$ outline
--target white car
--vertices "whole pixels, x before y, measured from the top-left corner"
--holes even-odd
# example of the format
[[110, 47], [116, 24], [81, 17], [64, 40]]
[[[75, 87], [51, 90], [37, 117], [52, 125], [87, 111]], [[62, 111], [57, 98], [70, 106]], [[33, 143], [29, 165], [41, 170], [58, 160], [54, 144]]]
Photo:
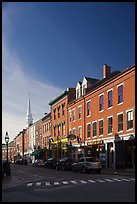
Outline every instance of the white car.
[[92, 157], [80, 157], [82, 158], [78, 159], [78, 161], [72, 164], [72, 168], [73, 172], [79, 171], [83, 171], [81, 172], [86, 173], [88, 171], [97, 171], [95, 172], [100, 173], [102, 168], [100, 161], [96, 158]]

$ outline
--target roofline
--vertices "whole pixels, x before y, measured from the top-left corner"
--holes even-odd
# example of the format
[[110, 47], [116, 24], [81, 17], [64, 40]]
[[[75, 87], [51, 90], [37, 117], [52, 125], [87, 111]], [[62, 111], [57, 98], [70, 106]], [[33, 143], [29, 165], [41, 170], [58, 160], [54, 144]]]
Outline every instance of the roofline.
[[56, 97], [56, 98], [49, 102], [49, 105], [53, 105], [54, 104], [60, 100], [69, 93], [68, 92], [66, 89], [62, 94]]

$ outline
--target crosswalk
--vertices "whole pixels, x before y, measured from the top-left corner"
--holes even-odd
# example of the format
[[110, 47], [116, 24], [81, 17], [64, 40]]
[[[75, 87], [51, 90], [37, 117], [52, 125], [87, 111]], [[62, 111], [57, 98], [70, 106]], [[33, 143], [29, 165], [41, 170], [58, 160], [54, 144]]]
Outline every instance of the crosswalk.
[[30, 182], [26, 184], [27, 187], [38, 186], [36, 187], [41, 186], [58, 186], [62, 185], [75, 184], [73, 185], [78, 184], [82, 184], [95, 183], [99, 183], [112, 182], [110, 183], [115, 182], [122, 182], [122, 181], [126, 182], [135, 181], [135, 178], [119, 178], [121, 179], [115, 178], [109, 179], [107, 178], [105, 178], [103, 179], [86, 180], [73, 180], [65, 181], [67, 180], [59, 181], [50, 181], [34, 182]]

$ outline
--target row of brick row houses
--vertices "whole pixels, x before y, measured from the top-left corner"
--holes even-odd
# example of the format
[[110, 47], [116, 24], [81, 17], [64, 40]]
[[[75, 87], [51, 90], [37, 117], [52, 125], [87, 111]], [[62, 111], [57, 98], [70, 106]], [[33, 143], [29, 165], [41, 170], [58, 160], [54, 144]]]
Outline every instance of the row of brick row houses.
[[23, 157], [29, 158], [32, 160], [39, 156], [46, 160], [49, 157], [59, 158], [66, 157], [71, 157], [76, 159], [82, 156], [92, 156], [99, 157], [103, 165], [107, 168], [135, 168], [135, 65], [129, 67], [122, 72], [116, 71], [111, 72], [111, 67], [105, 64], [103, 66], [103, 77], [101, 80], [88, 77], [84, 77], [82, 81], [78, 81], [75, 88], [69, 88], [49, 102], [50, 108], [50, 113], [48, 113], [42, 118], [21, 131], [14, 139], [14, 158]]

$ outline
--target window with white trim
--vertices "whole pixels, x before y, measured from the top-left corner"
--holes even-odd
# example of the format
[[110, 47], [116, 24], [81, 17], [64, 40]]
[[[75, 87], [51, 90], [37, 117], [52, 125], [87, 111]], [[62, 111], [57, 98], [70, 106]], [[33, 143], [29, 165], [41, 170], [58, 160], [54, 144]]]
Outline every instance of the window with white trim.
[[99, 135], [103, 135], [103, 120], [100, 120], [99, 123]]
[[113, 123], [112, 125], [113, 121], [113, 119], [114, 118], [110, 117], [108, 119], [108, 134], [111, 133], [112, 133], [112, 127]]
[[78, 116], [80, 120], [82, 117], [82, 107], [80, 107], [82, 106], [78, 107]]
[[91, 124], [87, 124], [87, 137], [88, 139], [91, 135]]
[[93, 137], [96, 136], [97, 136], [97, 122], [93, 122]]
[[121, 131], [123, 131], [123, 114], [124, 113], [118, 115], [118, 132]]
[[133, 128], [133, 110], [129, 110], [131, 111], [127, 111], [127, 129], [129, 129]]
[[87, 103], [87, 115], [88, 117], [91, 113], [91, 102], [89, 100]]
[[104, 109], [104, 95], [101, 95], [99, 98], [99, 111], [105, 110]]
[[111, 89], [108, 93], [108, 108], [111, 107], [112, 107], [112, 91]]
[[119, 86], [118, 87], [118, 104], [123, 102], [123, 84]]

